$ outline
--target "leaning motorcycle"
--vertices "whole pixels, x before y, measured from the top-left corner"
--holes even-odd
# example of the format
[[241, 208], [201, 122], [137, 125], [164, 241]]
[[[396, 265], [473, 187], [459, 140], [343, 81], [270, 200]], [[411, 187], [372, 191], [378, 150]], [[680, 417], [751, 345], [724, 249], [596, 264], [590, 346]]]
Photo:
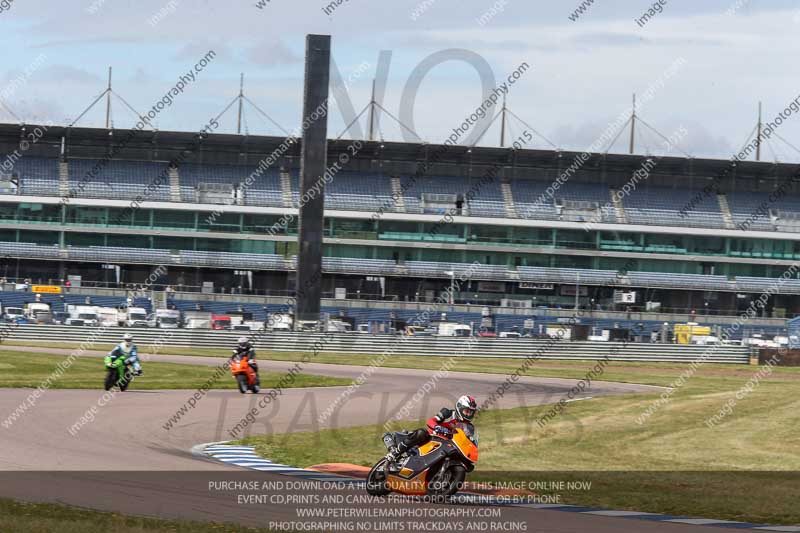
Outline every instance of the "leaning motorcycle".
[[105, 390], [108, 391], [116, 385], [120, 391], [125, 391], [134, 379], [134, 374], [131, 368], [131, 364], [127, 363], [125, 358], [119, 357], [115, 359], [110, 356], [106, 356], [104, 360], [106, 371], [106, 375], [104, 385]]
[[[463, 485], [467, 472], [473, 471], [478, 458], [478, 439], [476, 430], [472, 424], [461, 422], [454, 426], [451, 435], [434, 434], [429, 442], [411, 450], [404, 456], [391, 463], [384, 457], [373, 466], [367, 477], [366, 489], [369, 495], [383, 496], [393, 492], [414, 496], [446, 497], [455, 494]], [[387, 448], [396, 447], [407, 434], [406, 432], [384, 433], [383, 440]]]
[[246, 394], [250, 390], [254, 393], [260, 392], [260, 380], [257, 374], [250, 364], [246, 356], [240, 357], [235, 355], [231, 362], [231, 373], [236, 380], [239, 390], [242, 394]]

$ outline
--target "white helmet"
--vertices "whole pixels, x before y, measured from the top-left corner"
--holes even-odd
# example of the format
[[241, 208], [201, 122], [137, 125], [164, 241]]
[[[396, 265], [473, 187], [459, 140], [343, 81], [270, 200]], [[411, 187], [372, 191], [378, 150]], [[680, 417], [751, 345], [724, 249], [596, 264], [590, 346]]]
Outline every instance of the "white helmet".
[[133, 341], [132, 335], [131, 335], [127, 333], [125, 335], [124, 333], [123, 339], [122, 339], [124, 343], [129, 344]]
[[238, 343], [241, 348], [249, 347], [250, 343], [249, 338], [245, 336], [240, 336], [238, 340]]
[[455, 411], [458, 419], [464, 421], [470, 422], [473, 418], [478, 408], [476, 400], [472, 396], [464, 395], [459, 398], [455, 406]]

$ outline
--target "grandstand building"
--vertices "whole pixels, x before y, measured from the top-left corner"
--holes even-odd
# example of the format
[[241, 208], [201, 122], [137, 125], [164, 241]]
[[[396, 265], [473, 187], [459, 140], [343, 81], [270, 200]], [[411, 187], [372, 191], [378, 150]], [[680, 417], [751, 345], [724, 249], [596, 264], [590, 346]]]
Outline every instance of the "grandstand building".
[[[767, 291], [769, 297], [763, 316], [792, 316], [800, 311], [800, 197], [794, 181], [799, 165], [697, 159], [362, 141], [356, 151], [347, 140], [329, 141], [329, 164], [346, 161], [326, 185], [323, 284], [326, 297], [344, 289], [348, 298], [432, 301], [454, 285], [454, 301], [520, 307], [571, 307], [733, 314]], [[299, 143], [275, 137], [50, 127], [25, 126], [0, 124], [0, 276], [48, 281], [79, 274], [84, 281], [112, 282], [118, 266], [121, 284], [143, 283], [157, 265], [167, 267], [159, 283], [187, 291], [211, 282], [215, 291], [279, 295], [292, 292], [296, 267], [299, 157]], [[469, 279], [453, 284], [467, 270]], [[264, 170], [271, 153], [275, 163]]]

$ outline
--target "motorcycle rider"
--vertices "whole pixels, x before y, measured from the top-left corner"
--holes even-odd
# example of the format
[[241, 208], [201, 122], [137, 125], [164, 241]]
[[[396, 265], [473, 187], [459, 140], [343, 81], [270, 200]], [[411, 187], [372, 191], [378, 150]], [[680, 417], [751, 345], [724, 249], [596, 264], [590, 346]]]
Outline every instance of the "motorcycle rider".
[[125, 364], [132, 364], [134, 372], [134, 375], [139, 376], [143, 375], [143, 371], [138, 356], [136, 344], [133, 344], [133, 339], [131, 335], [126, 333], [123, 337], [122, 341], [116, 346], [112, 350], [108, 355], [112, 358], [112, 362], [120, 357], [124, 357]]
[[453, 435], [453, 426], [459, 423], [466, 423], [471, 425], [478, 408], [476, 400], [472, 396], [464, 395], [457, 400], [454, 411], [444, 406], [436, 415], [427, 420], [426, 428], [421, 428], [408, 433], [402, 441], [395, 447], [390, 448], [386, 456], [389, 463], [393, 463], [400, 457], [414, 447], [421, 446], [430, 441], [433, 434], [447, 438]]
[[255, 371], [257, 382], [259, 382], [258, 367], [256, 360], [255, 351], [248, 337], [244, 336], [239, 337], [237, 347], [233, 351], [231, 358], [232, 359], [247, 357], [249, 366]]

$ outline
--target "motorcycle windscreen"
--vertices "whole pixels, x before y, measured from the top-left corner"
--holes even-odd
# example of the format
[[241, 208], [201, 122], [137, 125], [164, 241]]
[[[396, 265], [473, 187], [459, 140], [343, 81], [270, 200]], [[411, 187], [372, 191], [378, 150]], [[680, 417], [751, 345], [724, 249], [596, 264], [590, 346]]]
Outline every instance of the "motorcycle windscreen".
[[478, 444], [478, 434], [477, 430], [473, 424], [465, 422], [459, 422], [453, 427], [463, 431], [467, 438], [471, 441], [477, 446]]
[[452, 440], [454, 444], [465, 458], [466, 458], [473, 463], [477, 462], [478, 456], [478, 448], [475, 442], [471, 438], [467, 436], [466, 432], [459, 428], [454, 434]]

